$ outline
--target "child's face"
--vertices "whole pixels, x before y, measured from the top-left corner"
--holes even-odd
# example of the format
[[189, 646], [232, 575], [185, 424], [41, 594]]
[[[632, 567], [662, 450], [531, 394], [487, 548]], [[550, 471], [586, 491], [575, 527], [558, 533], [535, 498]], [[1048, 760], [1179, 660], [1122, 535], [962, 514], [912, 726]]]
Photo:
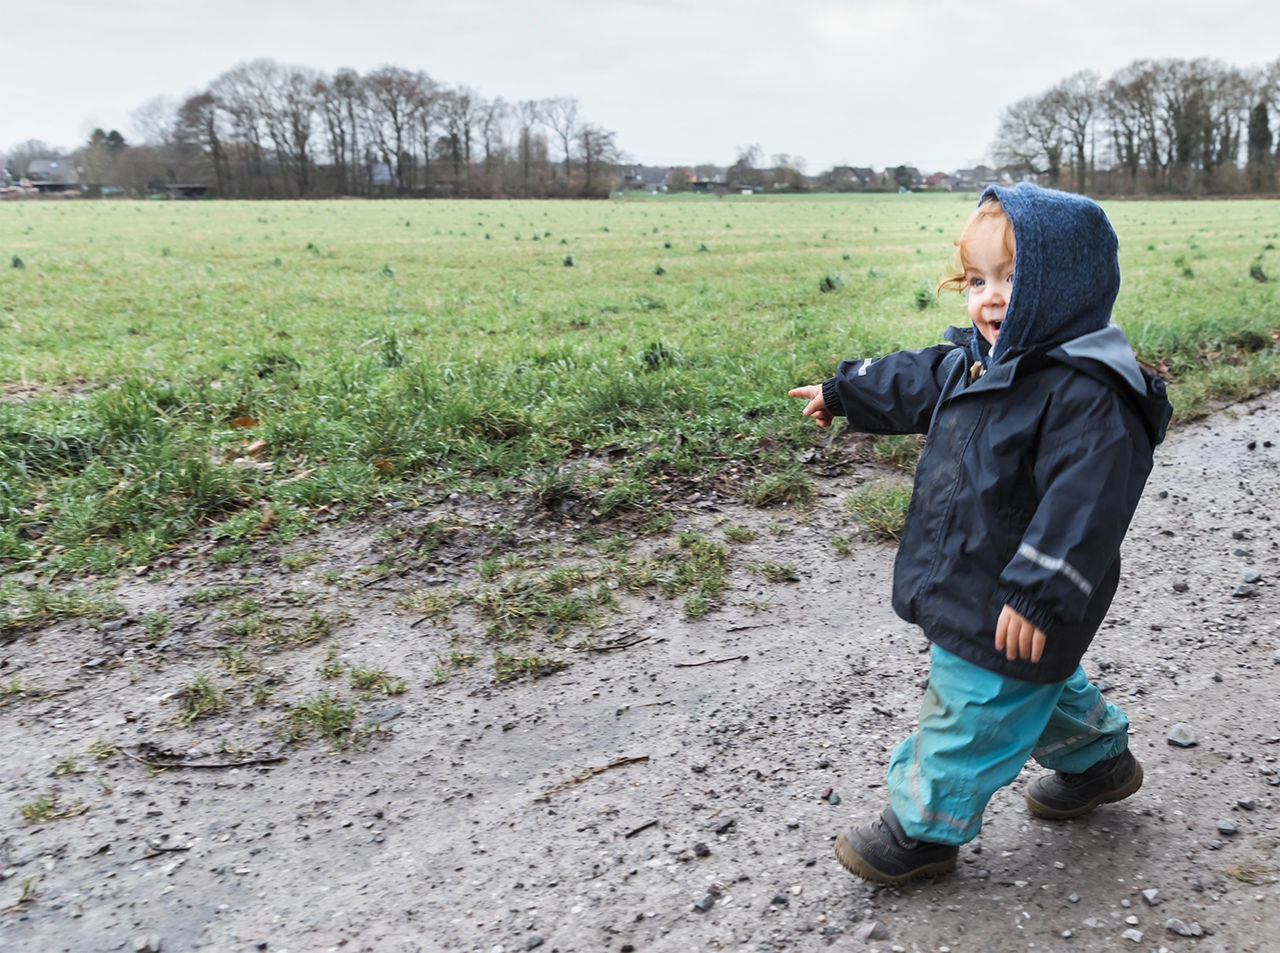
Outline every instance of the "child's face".
[[1010, 226], [1004, 217], [992, 217], [975, 222], [964, 243], [964, 257], [968, 313], [974, 325], [987, 341], [994, 347], [1004, 319], [1012, 289], [1014, 269], [1014, 259], [1006, 247], [1006, 233]]

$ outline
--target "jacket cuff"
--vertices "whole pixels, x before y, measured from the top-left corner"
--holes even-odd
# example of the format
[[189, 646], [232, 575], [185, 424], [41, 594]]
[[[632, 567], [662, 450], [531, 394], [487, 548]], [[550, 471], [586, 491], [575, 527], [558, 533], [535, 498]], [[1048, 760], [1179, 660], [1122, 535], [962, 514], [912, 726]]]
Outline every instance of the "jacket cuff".
[[1019, 590], [1006, 590], [998, 593], [997, 598], [1012, 608], [1037, 627], [1044, 631], [1047, 635], [1051, 633], [1058, 620], [1049, 610], [1038, 604], [1024, 592]]
[[838, 390], [835, 377], [824, 380], [822, 387], [822, 394], [827, 411], [834, 416], [846, 416]]

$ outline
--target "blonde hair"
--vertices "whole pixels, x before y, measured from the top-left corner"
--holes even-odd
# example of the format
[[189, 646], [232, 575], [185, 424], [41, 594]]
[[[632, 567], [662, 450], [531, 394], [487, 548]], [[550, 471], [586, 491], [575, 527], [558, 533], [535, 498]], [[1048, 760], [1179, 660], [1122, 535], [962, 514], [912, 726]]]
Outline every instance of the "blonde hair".
[[1013, 227], [999, 200], [992, 196], [978, 206], [967, 219], [959, 237], [954, 244], [955, 252], [951, 266], [937, 284], [936, 293], [940, 294], [942, 290], [965, 291], [968, 286], [966, 274], [968, 264], [965, 255], [966, 244], [975, 226], [984, 221], [998, 219], [1003, 228], [1003, 248], [1010, 261], [1015, 260], [1015, 243]]

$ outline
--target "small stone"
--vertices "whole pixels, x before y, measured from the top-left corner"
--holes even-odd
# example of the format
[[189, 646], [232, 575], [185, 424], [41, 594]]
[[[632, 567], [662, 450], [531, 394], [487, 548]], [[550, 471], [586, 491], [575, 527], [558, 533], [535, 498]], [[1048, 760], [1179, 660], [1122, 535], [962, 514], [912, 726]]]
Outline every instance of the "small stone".
[[1070, 903], [1074, 904], [1079, 902], [1080, 898], [1078, 894], [1073, 892], [1067, 898]]
[[1251, 567], [1246, 567], [1242, 572], [1242, 579], [1244, 583], [1252, 584], [1259, 582], [1262, 576], [1260, 571]]
[[1142, 891], [1142, 896], [1148, 905], [1154, 907], [1159, 903], [1159, 892], [1157, 888], [1147, 888]]
[[1186, 582], [1180, 581], [1172, 584], [1173, 591], [1180, 593], [1184, 593], [1189, 590], [1189, 586]]
[[1257, 587], [1251, 584], [1243, 583], [1234, 588], [1232, 592], [1232, 596], [1238, 598], [1252, 598], [1257, 596], [1258, 592]]
[[1123, 908], [1127, 909], [1131, 908], [1132, 904], [1128, 898], [1121, 898], [1120, 904]]
[[696, 857], [703, 858], [710, 856], [711, 852], [710, 848], [704, 842], [698, 842], [693, 845], [693, 851]]
[[735, 825], [737, 819], [733, 818], [723, 818], [716, 822], [713, 827], [714, 832], [719, 835], [727, 834]]
[[540, 935], [532, 935], [525, 941], [525, 950], [532, 950], [542, 946], [545, 941]]
[[1095, 662], [1100, 671], [1109, 671], [1113, 666], [1113, 662], [1107, 659], [1100, 659]]
[[694, 908], [700, 912], [707, 912], [714, 906], [716, 898], [713, 894], [709, 893], [702, 898], [694, 903]]
[[827, 797], [828, 802], [833, 805], [837, 805], [841, 803], [841, 799], [838, 793], [832, 791]]
[[707, 770], [707, 765], [703, 764], [695, 764], [691, 766], [691, 771], [696, 774], [704, 774]]
[[1133, 927], [1122, 932], [1122, 937], [1136, 943], [1142, 942], [1143, 936], [1143, 932]]
[[1237, 805], [1241, 810], [1248, 811], [1253, 811], [1256, 806], [1256, 802], [1254, 798], [1245, 796], [1247, 797], [1242, 797], [1237, 800]]
[[1130, 915], [1124, 919], [1127, 925], [1133, 926], [1137, 926], [1140, 922], [1138, 917], [1135, 915]]
[[133, 945], [135, 953], [161, 953], [162, 949], [162, 940], [160, 936], [152, 933], [151, 935], [139, 936], [134, 939]]
[[888, 940], [890, 935], [887, 927], [883, 922], [873, 919], [862, 924], [854, 934], [856, 939], [866, 942], [873, 940]]
[[784, 894], [779, 893], [774, 896], [771, 901], [772, 904], [781, 906], [785, 906], [789, 905], [789, 898]]
[[1072, 930], [1068, 929], [1064, 929], [1060, 934], [1061, 937], [1069, 939], [1074, 935]]
[[1171, 918], [1166, 921], [1165, 926], [1166, 930], [1171, 933], [1179, 936], [1188, 937], [1197, 937], [1203, 935], [1203, 931], [1200, 925], [1196, 922], [1189, 923], [1177, 918]]
[[1109, 679], [1103, 678], [1099, 678], [1094, 684], [1101, 694], [1114, 690], [1115, 686]]
[[1176, 723], [1171, 728], [1167, 737], [1168, 743], [1175, 746], [1185, 748], [1194, 746], [1198, 744], [1198, 740], [1192, 728], [1185, 723]]
[[1217, 831], [1224, 836], [1232, 836], [1236, 834], [1238, 829], [1234, 823], [1227, 819], [1219, 819], [1217, 823]]

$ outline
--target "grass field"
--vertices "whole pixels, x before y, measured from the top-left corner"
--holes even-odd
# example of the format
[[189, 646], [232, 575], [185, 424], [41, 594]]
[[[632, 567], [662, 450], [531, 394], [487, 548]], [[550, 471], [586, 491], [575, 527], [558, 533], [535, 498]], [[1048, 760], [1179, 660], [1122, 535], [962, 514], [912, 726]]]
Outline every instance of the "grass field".
[[[147, 561], [199, 527], [217, 524], [227, 540], [263, 532], [265, 506], [275, 535], [305, 530], [315, 509], [341, 499], [350, 513], [373, 503], [411, 499], [425, 485], [493, 494], [585, 495], [600, 513], [647, 509], [658, 476], [706, 477], [736, 461], [745, 473], [741, 495], [757, 502], [802, 497], [807, 484], [793, 451], [818, 439], [785, 390], [826, 377], [838, 360], [937, 342], [944, 326], [967, 321], [960, 297], [932, 295], [973, 195], [646, 198], [607, 202], [19, 203], [0, 205], [0, 383], [0, 565], [98, 573]], [[1123, 286], [1115, 314], [1142, 360], [1167, 367], [1179, 416], [1193, 416], [1212, 399], [1258, 392], [1280, 381], [1275, 334], [1280, 324], [1280, 204], [1243, 202], [1113, 202], [1106, 206], [1121, 238]]]

